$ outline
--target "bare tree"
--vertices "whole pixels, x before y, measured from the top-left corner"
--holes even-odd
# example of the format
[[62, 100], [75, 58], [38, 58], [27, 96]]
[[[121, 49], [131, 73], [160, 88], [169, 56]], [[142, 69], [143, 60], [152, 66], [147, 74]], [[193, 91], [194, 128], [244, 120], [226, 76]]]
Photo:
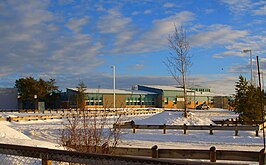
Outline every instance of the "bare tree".
[[[76, 113], [70, 115], [67, 121], [64, 125], [64, 128], [61, 130], [60, 145], [64, 147], [68, 150], [74, 150], [82, 152], [93, 153], [105, 153], [112, 154], [116, 147], [120, 141], [121, 130], [120, 127], [122, 114], [113, 118], [113, 121], [109, 116], [108, 111], [103, 112], [99, 113], [85, 113], [82, 110], [81, 113]], [[113, 125], [118, 126], [114, 128], [109, 128]]]
[[179, 85], [183, 88], [184, 102], [184, 117], [187, 117], [187, 96], [186, 91], [187, 85], [186, 87], [187, 81], [186, 76], [189, 68], [191, 67], [191, 55], [189, 54], [190, 46], [189, 42], [187, 38], [185, 29], [182, 26], [178, 28], [176, 25], [174, 25], [175, 29], [174, 33], [169, 35], [168, 38], [170, 50], [170, 55], [169, 55], [164, 63], [165, 63], [171, 75], [178, 84]]
[[[120, 140], [120, 136], [121, 132], [120, 125], [122, 114], [114, 116], [109, 109], [104, 108], [100, 111], [85, 110], [85, 105], [86, 87], [84, 83], [80, 82], [78, 85], [78, 94], [76, 98], [77, 100], [77, 107], [80, 109], [75, 113], [69, 115], [63, 129], [61, 131], [60, 144], [64, 147], [69, 150], [74, 150], [82, 152], [95, 153], [112, 153], [116, 147]], [[119, 126], [112, 129], [111, 127], [113, 124]], [[113, 115], [113, 119], [109, 118]], [[98, 96], [97, 99], [98, 102]]]

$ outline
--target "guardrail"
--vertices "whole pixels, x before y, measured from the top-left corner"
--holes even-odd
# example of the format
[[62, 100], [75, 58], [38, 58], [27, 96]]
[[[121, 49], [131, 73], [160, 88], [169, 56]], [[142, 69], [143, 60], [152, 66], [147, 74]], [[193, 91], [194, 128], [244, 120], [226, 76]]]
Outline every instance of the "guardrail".
[[214, 123], [218, 125], [223, 125], [221, 126], [226, 125], [233, 125], [237, 124], [242, 125], [258, 125], [262, 124], [262, 121], [246, 121], [240, 120], [234, 119], [236, 120], [232, 119], [230, 120], [213, 120]]
[[114, 128], [127, 129], [132, 129], [132, 132], [135, 133], [137, 129], [161, 129], [163, 132], [163, 134], [166, 134], [167, 130], [173, 129], [176, 130], [183, 130], [184, 134], [187, 134], [188, 130], [209, 130], [209, 134], [212, 135], [213, 135], [214, 130], [234, 130], [235, 132], [235, 136], [238, 136], [240, 130], [241, 131], [255, 131], [255, 135], [258, 136], [259, 136], [260, 125], [253, 126], [243, 125], [238, 126], [237, 124], [234, 126], [225, 126], [211, 125], [213, 124], [207, 125], [185, 125], [187, 124], [181, 125], [165, 125], [167, 124], [161, 125], [135, 125], [133, 120], [131, 123], [130, 122], [119, 125], [114, 124], [113, 127]]
[[72, 113], [50, 114], [52, 115], [42, 114], [37, 115], [19, 116], [11, 116], [4, 119], [4, 120], [11, 121], [16, 121], [18, 122], [24, 120], [24, 121], [37, 120], [56, 119], [68, 118], [73, 117], [83, 117], [81, 116], [91, 117], [116, 116], [125, 115], [123, 116], [134, 115], [138, 115], [153, 114], [164, 111], [162, 110], [134, 110], [130, 111], [116, 111], [118, 112], [110, 111], [104, 111], [106, 112], [101, 111], [97, 112], [85, 111], [75, 111]]
[[[9, 156], [13, 154], [15, 160], [17, 164], [22, 164], [23, 160], [27, 159], [27, 163], [34, 164], [30, 162], [30, 157], [36, 164], [51, 165], [57, 163], [65, 162], [72, 163], [95, 164], [121, 165], [126, 164], [130, 165], [137, 164], [166, 164], [170, 165], [187, 164], [185, 165], [194, 164], [219, 164], [223, 165], [227, 164], [237, 164], [231, 162], [221, 163], [216, 163], [217, 160], [231, 161], [242, 161], [259, 162], [260, 165], [264, 164], [265, 152], [264, 148], [260, 152], [252, 151], [238, 151], [222, 150], [218, 150], [214, 147], [212, 147], [208, 150], [190, 149], [159, 149], [156, 145], [150, 148], [131, 148], [119, 147], [115, 148], [114, 153], [116, 156], [112, 155], [102, 154], [93, 154], [83, 153], [71, 151], [59, 150], [35, 147], [24, 146], [5, 144], [0, 144], [0, 158], [2, 162], [8, 157], [8, 161], [12, 162]], [[195, 161], [197, 160], [208, 160], [211, 162]], [[193, 161], [187, 161], [184, 159], [193, 159]], [[178, 160], [172, 160], [174, 159], [180, 159]]]
[[115, 154], [120, 155], [125, 155], [146, 156], [151, 156], [154, 158], [161, 158], [182, 159], [199, 159], [210, 160], [210, 162], [215, 162], [218, 160], [223, 160], [242, 161], [250, 161], [259, 162], [260, 165], [264, 164], [265, 151], [263, 148], [260, 152], [250, 151], [238, 151], [222, 150], [218, 150], [217, 151], [215, 147], [211, 147], [209, 150], [189, 149], [159, 149], [156, 145], [151, 148], [122, 148], [120, 147], [115, 149]]

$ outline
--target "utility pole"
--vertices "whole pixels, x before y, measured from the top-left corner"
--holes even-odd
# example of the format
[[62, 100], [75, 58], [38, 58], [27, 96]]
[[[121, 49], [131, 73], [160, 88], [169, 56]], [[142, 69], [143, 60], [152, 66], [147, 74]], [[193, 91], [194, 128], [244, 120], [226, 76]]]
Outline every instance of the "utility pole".
[[259, 81], [259, 86], [261, 98], [260, 103], [261, 101], [261, 107], [262, 117], [263, 131], [263, 136], [264, 150], [265, 148], [265, 136], [264, 121], [265, 123], [264, 119], [265, 120], [264, 118], [265, 114], [264, 110], [263, 97], [264, 93], [263, 95], [261, 84], [260, 71], [259, 61], [258, 56], [256, 56], [257, 62], [258, 75]]

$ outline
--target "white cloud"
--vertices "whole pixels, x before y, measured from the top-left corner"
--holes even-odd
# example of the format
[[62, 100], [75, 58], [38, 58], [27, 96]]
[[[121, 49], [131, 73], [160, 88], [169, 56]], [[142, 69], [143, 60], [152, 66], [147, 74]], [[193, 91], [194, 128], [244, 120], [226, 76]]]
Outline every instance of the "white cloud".
[[84, 17], [79, 19], [75, 18], [70, 19], [66, 25], [68, 28], [75, 32], [80, 32], [82, 30], [82, 26], [86, 25], [88, 22], [88, 17]]
[[234, 51], [230, 50], [232, 51], [227, 51], [217, 54], [213, 55], [214, 58], [223, 58], [227, 56], [235, 56], [242, 57], [246, 56], [243, 52], [239, 51]]
[[240, 15], [244, 14], [249, 13], [256, 15], [266, 15], [266, 1], [262, 0], [254, 1], [256, 2], [249, 0], [219, 0], [223, 3], [228, 5], [232, 13], [236, 15]]
[[228, 56], [235, 56], [242, 57], [246, 56], [246, 55], [239, 51], [238, 52], [236, 51], [225, 51], [225, 52], [213, 55], [214, 58], [222, 58]]
[[144, 14], [148, 14], [152, 13], [152, 10], [146, 10], [145, 9]]
[[76, 73], [84, 73], [93, 72], [93, 68], [103, 63], [103, 60], [97, 57], [101, 50], [103, 45], [97, 41], [91, 39], [90, 35], [81, 33], [81, 27], [88, 23], [86, 17], [76, 17], [68, 22], [68, 27], [75, 31], [75, 35], [69, 35], [70, 33], [66, 31], [59, 13], [53, 13], [49, 11], [49, 1], [26, 1], [20, 2], [11, 0], [0, 2], [1, 10], [0, 17], [4, 17], [7, 19], [0, 19], [0, 36], [1, 34], [0, 44], [1, 58], [6, 60], [0, 60], [0, 75], [25, 75], [32, 75], [37, 76], [46, 74], [59, 76], [60, 74], [67, 73], [75, 74]]
[[139, 15], [141, 13], [139, 11], [135, 11], [130, 14], [134, 15]]
[[228, 5], [230, 10], [231, 10], [231, 12], [237, 15], [245, 13], [245, 12], [250, 10], [251, 8], [252, 10], [253, 5], [254, 5], [252, 1], [250, 0], [219, 0], [223, 3]]
[[167, 2], [168, 3], [166, 3], [162, 6], [166, 8], [171, 8], [175, 7], [175, 4]]
[[184, 12], [177, 13], [171, 16], [162, 19], [158, 19], [153, 21], [153, 27], [148, 31], [141, 36], [132, 44], [126, 48], [134, 52], [135, 51], [145, 52], [150, 50], [155, 51], [159, 49], [162, 49], [162, 47], [166, 46], [167, 40], [168, 35], [172, 33], [174, 30], [174, 25], [179, 26], [184, 25], [194, 20], [194, 14], [188, 11], [182, 11]]
[[254, 14], [257, 15], [266, 15], [266, 5], [263, 6], [256, 10], [254, 10]]
[[162, 19], [158, 20], [154, 20], [153, 22], [154, 24], [154, 28], [152, 32], [154, 34], [151, 34], [157, 36], [161, 37], [163, 35], [167, 35], [172, 33], [174, 29], [174, 23], [177, 27], [180, 26], [181, 26], [193, 20], [194, 20], [194, 14], [188, 11], [182, 11], [184, 12], [176, 13], [175, 15]]
[[123, 16], [118, 10], [114, 9], [110, 9], [107, 11], [107, 15], [100, 17], [100, 21], [97, 24], [98, 27], [101, 33], [118, 33], [125, 29], [129, 24], [132, 21], [131, 18]]
[[142, 64], [136, 64], [130, 67], [135, 70], [140, 70], [144, 68], [145, 66]]
[[201, 32], [190, 37], [190, 39], [192, 43], [192, 45], [196, 46], [200, 46], [209, 47], [215, 45], [232, 43], [248, 35], [248, 31], [242, 30], [236, 30], [232, 29], [232, 27], [224, 25], [212, 25], [206, 29], [206, 31]]

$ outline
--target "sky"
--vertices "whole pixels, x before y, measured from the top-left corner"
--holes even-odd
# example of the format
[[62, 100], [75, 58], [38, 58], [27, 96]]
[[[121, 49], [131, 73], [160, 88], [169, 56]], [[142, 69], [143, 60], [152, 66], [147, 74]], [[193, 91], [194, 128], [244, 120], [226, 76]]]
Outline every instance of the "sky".
[[0, 6], [0, 87], [14, 87], [16, 79], [32, 76], [37, 79], [42, 78], [46, 80], [52, 78], [56, 80], [58, 86], [63, 90], [68, 87], [76, 87], [80, 81], [84, 81], [88, 88], [113, 88], [113, 72], [112, 65], [116, 65], [116, 88], [128, 89], [137, 84], [162, 85], [176, 85], [164, 62], [170, 54], [168, 36], [174, 33], [174, 24], [178, 27], [182, 26], [186, 31], [190, 46], [189, 53], [191, 57], [192, 65], [189, 70], [188, 78], [190, 86], [197, 85], [211, 88], [214, 92], [229, 93], [234, 93], [234, 86], [240, 74], [244, 76], [249, 80], [251, 69], [249, 52], [243, 54], [243, 50], [248, 49], [252, 52], [254, 79], [257, 80], [256, 56], [259, 57], [261, 71], [266, 73], [266, 0], [260, 0], [182, 0], [178, 1], [172, 0], [144, 0], [138, 1], [126, 0], [24, 0], [1, 0]]

